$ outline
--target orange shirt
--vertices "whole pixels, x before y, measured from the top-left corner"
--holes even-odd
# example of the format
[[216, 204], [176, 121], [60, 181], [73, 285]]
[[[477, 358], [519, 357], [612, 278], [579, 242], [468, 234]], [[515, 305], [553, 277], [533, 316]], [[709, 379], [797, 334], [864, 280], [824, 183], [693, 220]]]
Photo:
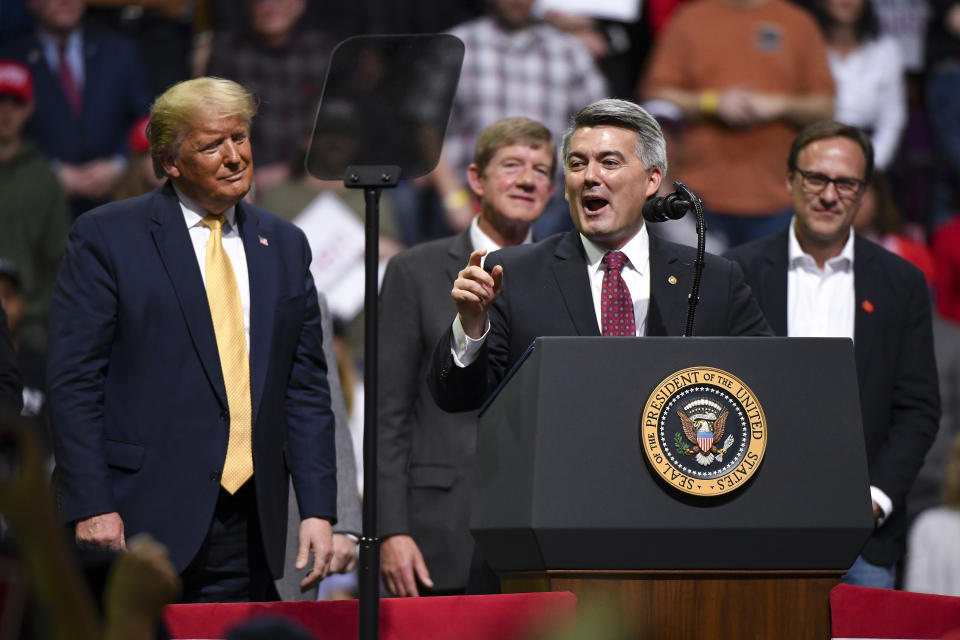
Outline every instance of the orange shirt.
[[[758, 6], [738, 7], [725, 0], [698, 0], [680, 7], [656, 42], [644, 85], [645, 92], [664, 87], [692, 91], [740, 88], [764, 92], [804, 95], [818, 93], [831, 98], [835, 91], [821, 31], [808, 13], [784, 0], [769, 0]], [[669, 159], [676, 164], [670, 172], [696, 192], [712, 212], [757, 215], [770, 214], [791, 205], [785, 184], [787, 155], [798, 128], [784, 121], [733, 129], [710, 117], [685, 126], [681, 135], [682, 148]]]

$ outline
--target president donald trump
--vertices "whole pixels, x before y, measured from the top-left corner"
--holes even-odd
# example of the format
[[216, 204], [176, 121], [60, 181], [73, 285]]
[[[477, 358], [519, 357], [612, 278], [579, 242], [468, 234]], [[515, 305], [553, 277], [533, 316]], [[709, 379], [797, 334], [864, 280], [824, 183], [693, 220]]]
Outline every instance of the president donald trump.
[[311, 258], [305, 236], [291, 224], [242, 201], [252, 185], [253, 170], [249, 134], [255, 108], [253, 98], [236, 82], [200, 77], [173, 86], [153, 103], [148, 131], [155, 169], [168, 182], [149, 194], [103, 206], [80, 217], [73, 228], [52, 301], [49, 370], [59, 506], [64, 521], [74, 524], [78, 543], [123, 548], [128, 536], [145, 530], [167, 545], [184, 584], [183, 601], [235, 601], [276, 599], [271, 580], [282, 573], [286, 519], [288, 473], [292, 474], [301, 514], [297, 568], [306, 568], [310, 552], [314, 563], [301, 585], [313, 583], [328, 573], [336, 502], [334, 432], [316, 292], [308, 270]]

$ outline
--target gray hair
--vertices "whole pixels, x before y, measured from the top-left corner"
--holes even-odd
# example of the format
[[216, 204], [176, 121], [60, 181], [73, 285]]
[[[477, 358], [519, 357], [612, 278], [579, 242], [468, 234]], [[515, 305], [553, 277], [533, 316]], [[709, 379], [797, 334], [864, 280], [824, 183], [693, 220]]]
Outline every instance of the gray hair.
[[562, 141], [562, 158], [564, 165], [569, 151], [570, 141], [575, 131], [581, 128], [599, 126], [612, 126], [635, 131], [637, 139], [635, 153], [646, 169], [659, 168], [665, 175], [667, 171], [667, 161], [664, 137], [659, 123], [642, 107], [630, 101], [618, 99], [603, 99], [584, 107], [573, 117], [570, 127], [564, 135]]

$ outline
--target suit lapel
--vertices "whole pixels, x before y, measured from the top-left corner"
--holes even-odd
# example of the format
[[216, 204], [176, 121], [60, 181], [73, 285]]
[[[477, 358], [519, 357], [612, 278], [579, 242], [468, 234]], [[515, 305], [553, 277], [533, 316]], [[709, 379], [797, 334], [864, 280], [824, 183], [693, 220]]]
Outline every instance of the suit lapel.
[[878, 324], [875, 311], [877, 302], [883, 297], [882, 287], [884, 280], [882, 274], [876, 273], [875, 253], [865, 240], [858, 235], [854, 235], [854, 272], [855, 310], [854, 345], [858, 372], [863, 373], [867, 364], [867, 350], [870, 345], [882, 344], [882, 337], [878, 332]]
[[[265, 384], [270, 355], [271, 340], [274, 332], [275, 311], [277, 307], [277, 290], [276, 283], [280, 281], [277, 266], [276, 244], [271, 245], [265, 231], [261, 229], [259, 219], [249, 206], [242, 202], [236, 208], [237, 219], [246, 257], [250, 294], [250, 370], [253, 420], [256, 421]], [[265, 245], [260, 239], [268, 240]]]
[[453, 238], [451, 243], [448, 248], [448, 260], [445, 266], [445, 271], [451, 285], [456, 279], [459, 273], [467, 264], [469, 257], [473, 250], [470, 238], [470, 227]]
[[788, 324], [787, 292], [788, 284], [788, 251], [790, 227], [786, 231], [780, 233], [771, 241], [775, 243], [776, 251], [765, 251], [762, 258], [763, 269], [761, 273], [758, 288], [754, 293], [775, 335], [780, 336], [787, 336]]
[[223, 407], [227, 406], [226, 394], [209, 306], [197, 259], [187, 231], [181, 208], [171, 185], [168, 183], [154, 192], [151, 202], [151, 233], [163, 264], [177, 297], [192, 341], [208, 379]]
[[98, 100], [100, 96], [109, 94], [108, 90], [100, 86], [110, 75], [99, 68], [104, 63], [100, 54], [100, 44], [98, 40], [85, 33], [83, 43], [84, 75], [85, 79], [82, 91], [82, 117], [85, 121], [91, 115], [99, 111], [90, 104]]
[[692, 264], [681, 260], [671, 245], [665, 243], [650, 233], [649, 240], [650, 283], [650, 299], [646, 323], [646, 336], [657, 336], [681, 335], [685, 327], [688, 306], [687, 302], [692, 280]]
[[597, 322], [586, 265], [586, 260], [578, 231], [570, 231], [561, 241], [554, 253], [555, 260], [552, 269], [558, 286], [569, 314], [578, 334], [584, 336], [600, 336], [600, 331]]

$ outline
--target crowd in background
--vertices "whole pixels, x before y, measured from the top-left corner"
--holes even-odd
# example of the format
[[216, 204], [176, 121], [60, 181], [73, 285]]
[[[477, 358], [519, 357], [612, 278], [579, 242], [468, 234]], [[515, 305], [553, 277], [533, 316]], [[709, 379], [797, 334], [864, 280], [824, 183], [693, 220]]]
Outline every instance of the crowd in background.
[[[24, 414], [45, 434], [44, 349], [49, 298], [72, 220], [98, 204], [143, 193], [158, 186], [143, 127], [152, 98], [175, 82], [192, 76], [214, 75], [237, 80], [261, 100], [251, 136], [257, 169], [252, 200], [294, 222], [309, 212], [337, 210], [358, 221], [364, 212], [361, 192], [312, 177], [304, 169], [304, 158], [328, 63], [338, 41], [357, 34], [455, 32], [467, 45], [464, 68], [437, 171], [384, 192], [381, 259], [386, 260], [403, 248], [465, 229], [478, 210], [464, 182], [476, 135], [495, 119], [523, 115], [544, 123], [558, 140], [574, 112], [605, 95], [636, 100], [659, 118], [669, 137], [670, 179], [681, 179], [703, 198], [711, 229], [710, 249], [717, 251], [770, 233], [790, 223], [790, 201], [784, 184], [788, 143], [805, 123], [832, 118], [867, 130], [874, 144], [877, 173], [869, 185], [856, 230], [918, 266], [928, 279], [938, 315], [935, 327], [944, 411], [941, 432], [916, 487], [915, 512], [940, 505], [939, 488], [947, 471], [947, 505], [922, 518], [913, 553], [929, 557], [933, 541], [954, 543], [931, 566], [959, 556], [957, 541], [957, 445], [951, 445], [960, 427], [960, 249], [960, 29], [960, 0], [650, 0], [634, 19], [552, 12], [549, 1], [511, 0], [356, 0], [347, 4], [317, 0], [157, 0], [135, 4], [97, 0], [0, 0], [0, 295], [19, 354], [24, 386]], [[327, 290], [341, 338], [340, 354], [360, 351], [359, 308]], [[338, 362], [356, 437], [362, 421], [362, 390], [354, 356]], [[556, 195], [533, 232], [537, 238], [572, 227], [561, 195]], [[917, 563], [907, 574], [907, 587], [960, 594], [960, 578], [925, 581]], [[676, 228], [652, 230], [690, 241], [690, 229], [676, 222]], [[753, 29], [753, 14], [761, 16], [766, 28]], [[323, 237], [310, 239], [317, 254]]]

